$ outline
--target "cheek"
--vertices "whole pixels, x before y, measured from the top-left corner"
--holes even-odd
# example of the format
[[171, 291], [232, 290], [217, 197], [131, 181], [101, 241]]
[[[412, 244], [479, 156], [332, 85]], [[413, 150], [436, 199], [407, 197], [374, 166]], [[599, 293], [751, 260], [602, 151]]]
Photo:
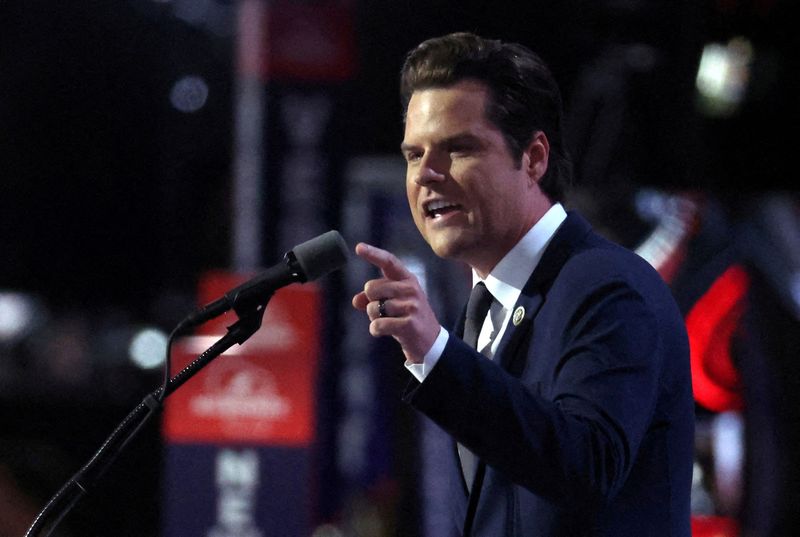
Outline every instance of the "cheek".
[[420, 188], [413, 182], [407, 182], [406, 185], [407, 198], [411, 215], [415, 223], [420, 230], [422, 230], [421, 226], [423, 219], [419, 213], [417, 207], [417, 202]]
[[471, 182], [468, 186], [468, 195], [473, 205], [475, 223], [486, 230], [504, 226], [506, 221], [516, 213], [515, 206], [518, 201], [517, 196], [509, 191], [509, 185], [498, 181], [494, 181], [488, 176], [484, 176], [478, 181]]
[[406, 183], [406, 190], [408, 203], [412, 214], [415, 214], [416, 203], [418, 198], [419, 193], [419, 189], [415, 183], [408, 181]]

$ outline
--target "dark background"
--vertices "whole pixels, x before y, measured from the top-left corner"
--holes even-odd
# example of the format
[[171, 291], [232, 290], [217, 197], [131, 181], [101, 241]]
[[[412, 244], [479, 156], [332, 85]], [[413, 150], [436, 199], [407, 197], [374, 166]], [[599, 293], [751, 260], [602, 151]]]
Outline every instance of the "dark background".
[[[229, 190], [234, 38], [215, 35], [204, 26], [180, 20], [169, 2], [106, 0], [66, 2], [5, 1], [0, 7], [0, 159], [2, 174], [2, 215], [0, 276], [5, 287], [36, 290], [59, 305], [127, 303], [148, 314], [148, 304], [169, 287], [190, 288], [197, 270], [229, 263], [227, 197]], [[397, 74], [404, 52], [424, 38], [461, 28], [529, 44], [551, 64], [570, 105], [577, 82], [602, 61], [611, 47], [636, 43], [651, 46], [656, 64], [648, 71], [631, 75], [627, 86], [627, 149], [641, 171], [638, 180], [659, 185], [702, 185], [736, 192], [793, 187], [790, 168], [797, 112], [796, 27], [791, 2], [766, 1], [468, 2], [373, 0], [353, 3], [358, 57], [356, 78], [344, 84], [346, 97], [342, 105], [350, 110], [340, 128], [349, 155], [395, 153], [402, 133], [396, 88]], [[715, 120], [698, 117], [693, 109], [693, 82], [703, 42], [724, 41], [735, 35], [749, 35], [765, 56], [754, 72], [753, 97], [735, 118]], [[206, 107], [196, 113], [180, 113], [168, 103], [171, 85], [184, 74], [200, 74], [211, 88]], [[604, 177], [582, 177], [583, 181], [602, 181]]]

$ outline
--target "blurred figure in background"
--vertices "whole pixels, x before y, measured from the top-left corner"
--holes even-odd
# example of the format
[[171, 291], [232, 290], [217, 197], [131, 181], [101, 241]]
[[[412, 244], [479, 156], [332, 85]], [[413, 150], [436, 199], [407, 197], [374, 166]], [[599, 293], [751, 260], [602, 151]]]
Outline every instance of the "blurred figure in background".
[[[707, 45], [699, 66], [687, 56], [678, 61], [662, 49], [637, 43], [600, 48], [595, 61], [586, 65], [572, 95], [567, 133], [572, 143], [577, 179], [568, 199], [605, 236], [632, 249], [654, 266], [668, 283], [685, 318], [690, 341], [693, 387], [697, 417], [692, 505], [695, 535], [774, 537], [795, 534], [791, 511], [798, 499], [797, 454], [797, 359], [799, 326], [800, 220], [796, 193], [775, 186], [784, 162], [774, 152], [787, 141], [774, 127], [796, 105], [785, 101], [785, 89], [796, 70], [779, 67], [785, 56], [737, 36], [726, 45]], [[779, 16], [778, 3], [749, 22], [781, 26], [791, 18]], [[721, 72], [729, 73], [729, 79], [712, 79]], [[743, 151], [742, 139], [755, 138]]]

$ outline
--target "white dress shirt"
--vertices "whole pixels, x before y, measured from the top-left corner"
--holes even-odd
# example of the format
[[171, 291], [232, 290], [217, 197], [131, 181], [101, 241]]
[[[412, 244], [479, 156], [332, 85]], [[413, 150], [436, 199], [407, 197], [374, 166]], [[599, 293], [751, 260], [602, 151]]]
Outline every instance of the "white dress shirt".
[[[501, 260], [483, 281], [495, 299], [485, 320], [478, 338], [477, 349], [489, 358], [493, 358], [523, 287], [528, 280], [557, 229], [566, 218], [566, 212], [561, 204], [555, 203], [543, 216]], [[433, 345], [423, 358], [423, 362], [419, 364], [406, 361], [405, 366], [421, 383], [439, 360], [449, 338], [449, 332], [440, 326], [440, 331]], [[482, 280], [473, 269], [473, 286]]]

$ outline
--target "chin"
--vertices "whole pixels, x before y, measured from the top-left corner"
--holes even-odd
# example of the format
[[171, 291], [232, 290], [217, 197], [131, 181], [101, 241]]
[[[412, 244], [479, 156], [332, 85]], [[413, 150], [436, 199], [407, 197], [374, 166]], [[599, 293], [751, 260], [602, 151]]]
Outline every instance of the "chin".
[[428, 243], [435, 254], [441, 258], [459, 260], [464, 257], [464, 252], [468, 251], [467, 244], [463, 237], [459, 237], [447, 236], [447, 234], [435, 234], [428, 238]]

